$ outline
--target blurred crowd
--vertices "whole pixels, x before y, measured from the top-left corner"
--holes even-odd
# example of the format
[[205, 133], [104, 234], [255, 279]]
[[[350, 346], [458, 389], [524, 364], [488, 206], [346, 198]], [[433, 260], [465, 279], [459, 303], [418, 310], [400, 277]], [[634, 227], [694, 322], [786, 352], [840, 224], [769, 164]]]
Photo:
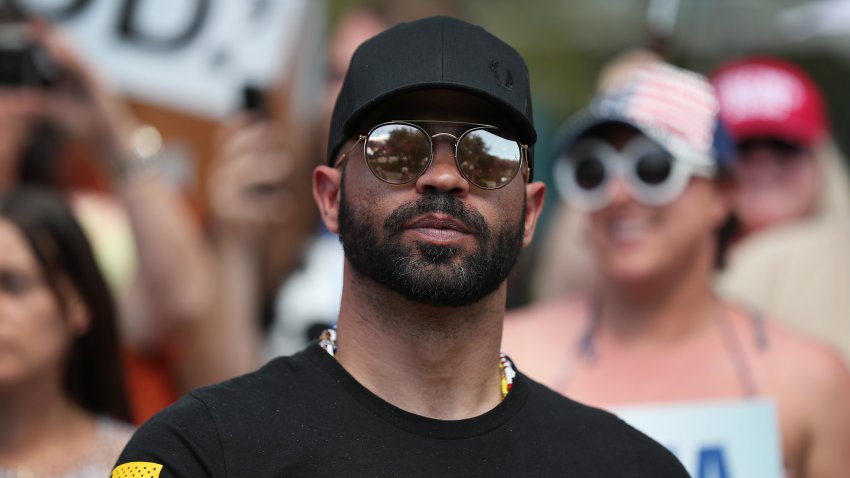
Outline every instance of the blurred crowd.
[[[787, 59], [763, 56], [731, 59], [703, 75], [675, 67], [654, 51], [639, 49], [617, 56], [600, 73], [595, 97], [546, 141], [551, 156], [536, 159], [560, 199], [546, 205], [549, 221], [508, 284], [518, 300], [506, 319], [503, 350], [532, 378], [577, 400], [601, 407], [730, 398], [768, 397], [776, 403], [785, 469], [795, 477], [840, 477], [850, 458], [850, 374], [850, 187], [846, 160], [833, 140], [827, 99], [807, 72]], [[383, 3], [342, 13], [328, 37], [322, 110], [314, 124], [305, 124], [273, 106], [234, 113], [208, 141], [214, 145], [205, 184], [207, 210], [202, 215], [161, 169], [163, 141], [154, 125], [143, 124], [58, 29], [40, 20], [16, 18], [10, 2], [0, 2], [0, 21], [19, 27], [22, 45], [50, 59], [53, 69], [21, 72], [1, 64], [0, 107], [0, 477], [24, 470], [32, 476], [106, 476], [133, 427], [193, 388], [252, 371], [271, 357], [298, 352], [336, 321], [342, 285], [343, 251], [336, 236], [320, 227], [311, 193], [312, 168], [324, 162], [331, 110], [352, 53], [362, 41], [399, 22], [436, 14], [468, 17], [467, 13], [437, 2]], [[80, 179], [81, 170], [100, 179], [96, 189]]]

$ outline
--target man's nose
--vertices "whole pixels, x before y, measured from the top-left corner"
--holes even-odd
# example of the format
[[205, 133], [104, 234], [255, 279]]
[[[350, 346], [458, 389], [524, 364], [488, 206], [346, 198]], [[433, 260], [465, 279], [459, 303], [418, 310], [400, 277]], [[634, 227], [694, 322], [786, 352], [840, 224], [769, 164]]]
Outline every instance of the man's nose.
[[465, 196], [469, 191], [469, 184], [458, 168], [455, 159], [455, 142], [441, 139], [434, 139], [433, 158], [428, 168], [416, 181], [417, 192], [424, 194], [427, 189], [435, 189], [444, 192], [452, 192], [460, 196]]

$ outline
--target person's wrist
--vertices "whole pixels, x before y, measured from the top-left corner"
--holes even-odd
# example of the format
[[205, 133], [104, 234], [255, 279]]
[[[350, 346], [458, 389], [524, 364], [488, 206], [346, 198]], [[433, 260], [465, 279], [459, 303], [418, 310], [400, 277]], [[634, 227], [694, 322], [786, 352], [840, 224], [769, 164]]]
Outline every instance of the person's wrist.
[[162, 148], [162, 139], [158, 130], [150, 125], [139, 125], [131, 130], [122, 146], [111, 148], [109, 167], [114, 178], [120, 181], [129, 179], [143, 173], [150, 172], [158, 162]]
[[261, 229], [250, 224], [223, 224], [219, 223], [215, 229], [213, 236], [214, 244], [220, 255], [228, 257], [232, 260], [239, 258], [251, 262], [260, 261], [260, 256], [261, 246], [263, 242], [264, 235]]

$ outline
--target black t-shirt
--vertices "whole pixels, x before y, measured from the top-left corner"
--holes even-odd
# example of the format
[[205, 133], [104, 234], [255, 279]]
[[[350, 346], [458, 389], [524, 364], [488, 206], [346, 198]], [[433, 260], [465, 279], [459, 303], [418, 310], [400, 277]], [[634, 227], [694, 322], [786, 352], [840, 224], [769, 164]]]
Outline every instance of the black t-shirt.
[[194, 391], [144, 424], [125, 448], [118, 463], [147, 462], [163, 464], [161, 477], [477, 477], [645, 477], [649, 478], [688, 477], [686, 471], [669, 451], [611, 414], [576, 403], [517, 373], [511, 393], [496, 407], [482, 416], [456, 421], [435, 420], [408, 413], [384, 401], [363, 387], [320, 347], [314, 345], [294, 356], [275, 359], [254, 373]]

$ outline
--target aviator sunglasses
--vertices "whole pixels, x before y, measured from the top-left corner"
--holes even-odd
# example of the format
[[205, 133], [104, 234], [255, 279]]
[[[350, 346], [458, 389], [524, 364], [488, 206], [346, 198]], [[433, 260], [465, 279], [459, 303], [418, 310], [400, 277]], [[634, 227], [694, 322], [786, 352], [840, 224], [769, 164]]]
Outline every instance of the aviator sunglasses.
[[[335, 167], [341, 165], [361, 142], [363, 142], [363, 154], [369, 169], [380, 180], [390, 184], [399, 185], [413, 181], [423, 174], [434, 160], [434, 139], [445, 137], [453, 141], [455, 162], [463, 177], [471, 184], [479, 188], [491, 190], [500, 188], [511, 182], [521, 167], [524, 157], [527, 153], [527, 146], [507, 137], [499, 128], [490, 125], [445, 121], [418, 121], [396, 120], [376, 125], [365, 135], [360, 135], [354, 145], [336, 162]], [[467, 128], [458, 136], [444, 132], [430, 134], [423, 125], [438, 125], [461, 126]]]
[[589, 212], [600, 210], [609, 204], [611, 199], [608, 183], [618, 176], [623, 180], [634, 199], [645, 206], [656, 207], [668, 204], [677, 198], [684, 190], [693, 175], [712, 179], [716, 174], [716, 165], [700, 163], [675, 158], [670, 152], [648, 137], [642, 134], [634, 137], [620, 151], [604, 140], [592, 137], [581, 138], [555, 163], [554, 178], [564, 200], [571, 205]]

